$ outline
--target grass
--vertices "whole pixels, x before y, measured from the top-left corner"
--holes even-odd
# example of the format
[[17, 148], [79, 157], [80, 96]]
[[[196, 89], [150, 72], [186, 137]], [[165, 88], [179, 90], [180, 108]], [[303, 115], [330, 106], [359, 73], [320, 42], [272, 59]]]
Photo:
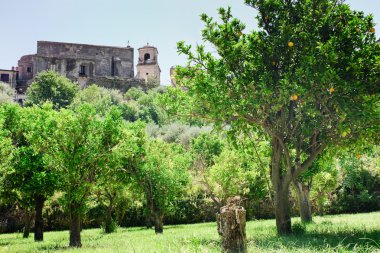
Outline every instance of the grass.
[[[44, 242], [33, 242], [33, 234], [27, 239], [23, 239], [21, 233], [0, 235], [0, 252], [92, 252], [171, 252], [220, 252], [220, 241], [216, 229], [216, 224], [212, 223], [202, 223], [204, 224], [166, 226], [163, 235], [155, 235], [153, 230], [149, 230], [142, 228], [119, 228], [116, 233], [106, 235], [99, 229], [90, 229], [82, 231], [82, 241], [83, 247], [79, 249], [68, 248], [68, 231], [48, 232], [44, 233]], [[307, 225], [304, 233], [282, 237], [276, 236], [274, 220], [263, 220], [251, 221], [247, 223], [248, 252], [346, 252], [350, 251], [361, 252], [380, 252], [380, 212], [373, 213], [316, 217], [313, 223]], [[295, 218], [293, 224], [299, 222], [299, 219]]]

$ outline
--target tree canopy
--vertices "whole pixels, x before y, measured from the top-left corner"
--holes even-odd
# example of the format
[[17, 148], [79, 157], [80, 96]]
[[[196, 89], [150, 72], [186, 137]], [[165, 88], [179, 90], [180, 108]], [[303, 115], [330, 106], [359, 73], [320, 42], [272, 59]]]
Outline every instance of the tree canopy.
[[52, 101], [54, 109], [65, 108], [72, 102], [75, 95], [79, 89], [79, 85], [74, 83], [67, 78], [59, 74], [54, 71], [45, 71], [39, 73], [34, 79], [31, 85], [28, 87], [26, 95], [27, 95], [26, 105], [36, 104], [34, 105], [41, 105], [48, 101]]
[[202, 34], [203, 40], [215, 47], [216, 53], [207, 52], [205, 45], [197, 45], [195, 51], [183, 42], [178, 43], [178, 53], [186, 55], [189, 61], [187, 66], [177, 68], [178, 87], [167, 94], [173, 111], [186, 110], [188, 115], [202, 117], [211, 121], [221, 128], [228, 125], [233, 136], [249, 135], [253, 131], [263, 134], [271, 140], [272, 155], [271, 162], [271, 177], [275, 194], [277, 227], [280, 234], [290, 233], [291, 228], [288, 197], [289, 186], [293, 179], [308, 168], [317, 157], [326, 147], [344, 143], [359, 137], [370, 136], [379, 130], [379, 69], [380, 46], [375, 39], [373, 17], [353, 10], [341, 1], [326, 0], [318, 1], [294, 1], [246, 0], [245, 3], [258, 11], [257, 17], [259, 29], [251, 32], [245, 32], [245, 24], [232, 16], [231, 9], [219, 8], [220, 23], [203, 13], [200, 17], [205, 24]]

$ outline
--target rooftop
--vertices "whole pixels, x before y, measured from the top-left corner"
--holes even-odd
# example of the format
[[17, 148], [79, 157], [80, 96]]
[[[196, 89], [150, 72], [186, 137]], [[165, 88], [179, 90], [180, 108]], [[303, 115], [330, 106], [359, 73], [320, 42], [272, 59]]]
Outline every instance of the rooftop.
[[87, 44], [75, 43], [60, 42], [46, 41], [37, 41], [37, 44], [41, 44], [39, 43], [45, 44], [49, 44], [64, 45], [68, 45], [85, 46], [94, 47], [109, 48], [124, 49], [128, 49], [132, 50], [134, 49], [130, 46], [129, 45], [125, 47], [116, 46], [98, 45]]

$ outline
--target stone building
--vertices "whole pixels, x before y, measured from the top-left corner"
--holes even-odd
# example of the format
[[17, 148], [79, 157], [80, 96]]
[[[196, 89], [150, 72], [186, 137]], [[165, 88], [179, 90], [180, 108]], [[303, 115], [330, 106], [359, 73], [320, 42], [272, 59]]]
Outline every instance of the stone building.
[[137, 73], [136, 78], [140, 79], [144, 79], [146, 82], [152, 80], [160, 80], [160, 76], [161, 70], [158, 64], [158, 49], [148, 44], [147, 45], [143, 47], [138, 49], [139, 56], [138, 60], [137, 69]]
[[[28, 55], [21, 57], [18, 63], [18, 69], [19, 73], [17, 87], [18, 91], [24, 91], [39, 72], [46, 70], [53, 70], [79, 83], [82, 88], [94, 83], [104, 87], [120, 89], [121, 91], [125, 91], [133, 86], [143, 86], [145, 78], [134, 77], [134, 50], [131, 46], [123, 47], [103, 46], [95, 45], [42, 41], [37, 41], [37, 53], [32, 55]], [[150, 47], [152, 54], [158, 50], [154, 47]]]
[[16, 88], [16, 83], [18, 76], [18, 72], [17, 68], [12, 67], [12, 70], [10, 70], [0, 69], [0, 82], [4, 82], [9, 84], [12, 88]]

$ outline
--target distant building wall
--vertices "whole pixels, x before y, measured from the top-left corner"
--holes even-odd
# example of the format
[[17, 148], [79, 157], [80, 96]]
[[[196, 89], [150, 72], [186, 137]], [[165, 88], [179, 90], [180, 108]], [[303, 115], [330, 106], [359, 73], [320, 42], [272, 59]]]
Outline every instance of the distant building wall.
[[3, 82], [8, 83], [12, 88], [16, 88], [16, 82], [18, 74], [18, 71], [14, 69], [10, 70], [8, 70], [0, 69], [0, 81]]
[[139, 56], [138, 60], [137, 69], [137, 73], [136, 78], [140, 79], [144, 79], [146, 82], [150, 78], [156, 79], [159, 84], [160, 80], [160, 75], [161, 71], [158, 62], [158, 51], [156, 47], [150, 46], [148, 43], [147, 45], [143, 47], [138, 49]]
[[31, 82], [34, 77], [39, 73], [46, 70], [53, 70], [65, 76], [74, 81], [76, 81], [83, 87], [87, 86], [97, 77], [118, 77], [124, 80], [128, 80], [134, 78], [134, 50], [130, 46], [124, 47], [114, 47], [56, 42], [42, 41], [37, 41], [37, 54], [24, 56], [19, 60], [18, 64], [20, 72], [18, 84], [20, 89], [25, 89]]
[[128, 78], [134, 78], [134, 67], [133, 63], [134, 57], [133, 52], [133, 48], [129, 47], [112, 47], [92, 45], [54, 42], [40, 41], [37, 44], [37, 55], [43, 57], [76, 60], [76, 67], [78, 67], [83, 61], [85, 64], [90, 62], [94, 64], [93, 76], [118, 76]]
[[34, 72], [33, 63], [33, 57], [36, 55], [24, 55], [26, 56], [22, 56], [18, 62], [18, 69], [19, 73], [18, 80], [21, 82], [25, 83], [29, 80], [32, 79], [35, 74]]

